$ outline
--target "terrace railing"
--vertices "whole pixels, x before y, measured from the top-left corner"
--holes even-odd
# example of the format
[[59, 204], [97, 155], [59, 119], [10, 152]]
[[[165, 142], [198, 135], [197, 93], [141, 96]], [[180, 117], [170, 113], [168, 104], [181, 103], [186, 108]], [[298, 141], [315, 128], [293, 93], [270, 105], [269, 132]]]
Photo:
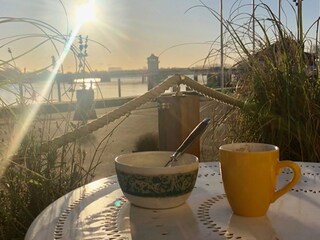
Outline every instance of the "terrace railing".
[[49, 149], [57, 149], [63, 146], [76, 140], [86, 136], [103, 127], [136, 109], [142, 105], [146, 103], [154, 100], [171, 87], [182, 84], [186, 84], [185, 85], [199, 94], [204, 96], [210, 99], [213, 99], [228, 105], [239, 108], [243, 108], [246, 107], [245, 103], [233, 97], [213, 89], [200, 84], [197, 82], [186, 76], [180, 75], [175, 75], [162, 82], [158, 85], [144, 94], [133, 99], [110, 112], [89, 123], [86, 124], [72, 131], [51, 140], [51, 141], [44, 143], [42, 147], [45, 151], [49, 151]]

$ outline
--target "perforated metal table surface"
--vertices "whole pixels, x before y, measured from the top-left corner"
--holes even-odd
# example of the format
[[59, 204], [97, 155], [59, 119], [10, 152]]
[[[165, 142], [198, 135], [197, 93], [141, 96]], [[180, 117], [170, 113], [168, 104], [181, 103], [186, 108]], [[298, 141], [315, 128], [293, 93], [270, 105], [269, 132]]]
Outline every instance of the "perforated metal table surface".
[[[195, 188], [185, 205], [165, 210], [155, 210], [145, 209], [133, 206], [127, 201], [119, 187], [116, 176], [101, 179], [70, 192], [50, 205], [34, 220], [27, 233], [25, 239], [30, 240], [59, 239], [86, 239], [125, 240], [129, 239], [138, 240], [174, 240], [251, 239], [288, 239], [292, 240], [311, 239], [320, 239], [320, 164], [314, 163], [298, 163], [302, 170], [302, 177], [299, 183], [288, 193], [271, 205], [266, 216], [257, 218], [245, 218], [233, 214], [225, 196], [220, 171], [220, 166], [218, 162], [200, 163], [199, 172]], [[279, 187], [291, 179], [291, 169], [285, 169], [279, 177]]]

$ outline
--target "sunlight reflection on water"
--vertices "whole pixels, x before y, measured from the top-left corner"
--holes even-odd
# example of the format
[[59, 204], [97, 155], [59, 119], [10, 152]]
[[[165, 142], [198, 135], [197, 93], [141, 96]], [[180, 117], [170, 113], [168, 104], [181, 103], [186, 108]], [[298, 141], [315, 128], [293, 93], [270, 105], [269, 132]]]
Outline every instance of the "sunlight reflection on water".
[[[60, 83], [61, 98], [61, 102], [76, 101], [76, 90], [82, 89], [84, 86], [86, 90], [87, 89], [92, 88], [94, 91], [94, 96], [96, 100], [103, 99], [115, 98], [119, 97], [119, 92], [118, 79], [113, 79], [109, 82], [103, 82], [97, 81], [91, 78], [84, 80], [84, 83], [82, 79], [74, 81], [74, 84], [64, 83]], [[42, 96], [41, 93], [46, 83], [44, 82], [36, 82], [24, 84], [22, 88], [23, 92], [24, 101], [27, 103], [48, 102], [46, 101], [54, 102], [58, 102], [58, 89], [56, 84], [54, 84], [51, 91], [48, 96]], [[134, 78], [125, 78], [121, 79], [121, 97], [125, 97], [140, 96], [148, 91], [148, 85], [147, 81], [143, 82], [141, 77], [136, 77]], [[7, 104], [16, 104], [19, 100], [19, 88], [18, 84], [7, 84], [7, 85], [0, 87], [0, 95], [2, 100]], [[181, 91], [186, 91], [186, 86], [181, 84]], [[171, 88], [165, 92], [172, 92]]]

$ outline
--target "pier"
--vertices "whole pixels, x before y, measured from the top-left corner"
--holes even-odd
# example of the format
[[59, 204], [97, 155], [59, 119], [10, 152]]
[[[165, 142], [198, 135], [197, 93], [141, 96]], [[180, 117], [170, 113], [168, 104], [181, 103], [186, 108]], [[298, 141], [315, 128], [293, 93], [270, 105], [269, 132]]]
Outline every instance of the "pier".
[[[131, 78], [135, 78], [140, 77], [144, 83], [146, 80], [151, 81], [155, 79], [162, 80], [176, 74], [183, 75], [194, 76], [195, 81], [200, 75], [204, 76], [218, 75], [221, 71], [221, 67], [199, 67], [181, 68], [177, 67], [171, 68], [159, 68], [159, 58], [152, 53], [147, 59], [148, 68], [142, 69], [125, 70], [119, 69], [116, 70], [102, 71], [78, 72], [74, 73], [57, 73], [55, 77], [55, 81], [60, 82], [64, 82], [73, 83], [75, 79], [82, 79], [89, 78], [100, 79], [101, 82], [108, 82], [112, 79]], [[24, 78], [25, 81], [43, 80], [43, 75], [41, 74], [36, 75], [32, 74], [26, 74]]]
[[[119, 79], [124, 78], [139, 77], [141, 76], [142, 81], [146, 81], [151, 75], [157, 75], [164, 76], [164, 78], [177, 74], [192, 76], [208, 75], [213, 74], [219, 74], [221, 67], [215, 67], [211, 68], [162, 68], [158, 69], [157, 73], [153, 72], [151, 73], [148, 69], [128, 70], [122, 70], [100, 71], [96, 71], [80, 73], [58, 73], [55, 78], [56, 81], [63, 82], [67, 82], [72, 83], [75, 79], [92, 78], [100, 79], [102, 83], [103, 82], [108, 82], [111, 78], [115, 78]], [[33, 80], [37, 80], [36, 76]]]
[[[58, 96], [58, 102], [62, 102], [62, 93], [60, 83], [67, 83], [72, 85], [78, 82], [84, 81], [99, 83], [107, 83], [117, 79], [118, 85], [118, 97], [122, 97], [121, 89], [122, 79], [130, 79], [131, 78], [136, 80], [141, 78], [141, 83], [147, 83], [149, 91], [167, 78], [177, 74], [187, 76], [196, 81], [201, 77], [204, 76], [206, 80], [206, 84], [208, 87], [217, 88], [221, 87], [221, 68], [220, 66], [214, 67], [197, 67], [181, 68], [177, 67], [173, 68], [159, 68], [159, 58], [152, 54], [147, 58], [147, 68], [143, 69], [124, 70], [120, 69], [114, 69], [107, 71], [98, 71], [67, 73], [57, 73], [54, 78], [54, 84], [56, 85]], [[43, 74], [32, 74], [28, 73], [23, 75], [23, 81], [32, 83], [37, 81], [44, 82], [49, 76], [50, 72]], [[229, 82], [230, 76], [225, 76], [224, 83]], [[21, 90], [20, 98], [23, 99], [23, 91]], [[231, 74], [232, 73], [229, 69], [223, 69]], [[226, 84], [222, 87], [226, 87]], [[72, 86], [73, 90], [74, 86]]]

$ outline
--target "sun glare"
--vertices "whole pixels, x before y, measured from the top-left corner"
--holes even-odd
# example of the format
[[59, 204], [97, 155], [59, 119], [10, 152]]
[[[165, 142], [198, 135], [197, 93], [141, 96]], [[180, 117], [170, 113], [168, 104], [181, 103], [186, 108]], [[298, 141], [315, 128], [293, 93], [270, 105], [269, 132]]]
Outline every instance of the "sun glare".
[[96, 16], [95, 11], [95, 1], [93, 0], [88, 0], [87, 2], [79, 6], [78, 5], [77, 12], [77, 20], [78, 24], [81, 24], [95, 20]]

